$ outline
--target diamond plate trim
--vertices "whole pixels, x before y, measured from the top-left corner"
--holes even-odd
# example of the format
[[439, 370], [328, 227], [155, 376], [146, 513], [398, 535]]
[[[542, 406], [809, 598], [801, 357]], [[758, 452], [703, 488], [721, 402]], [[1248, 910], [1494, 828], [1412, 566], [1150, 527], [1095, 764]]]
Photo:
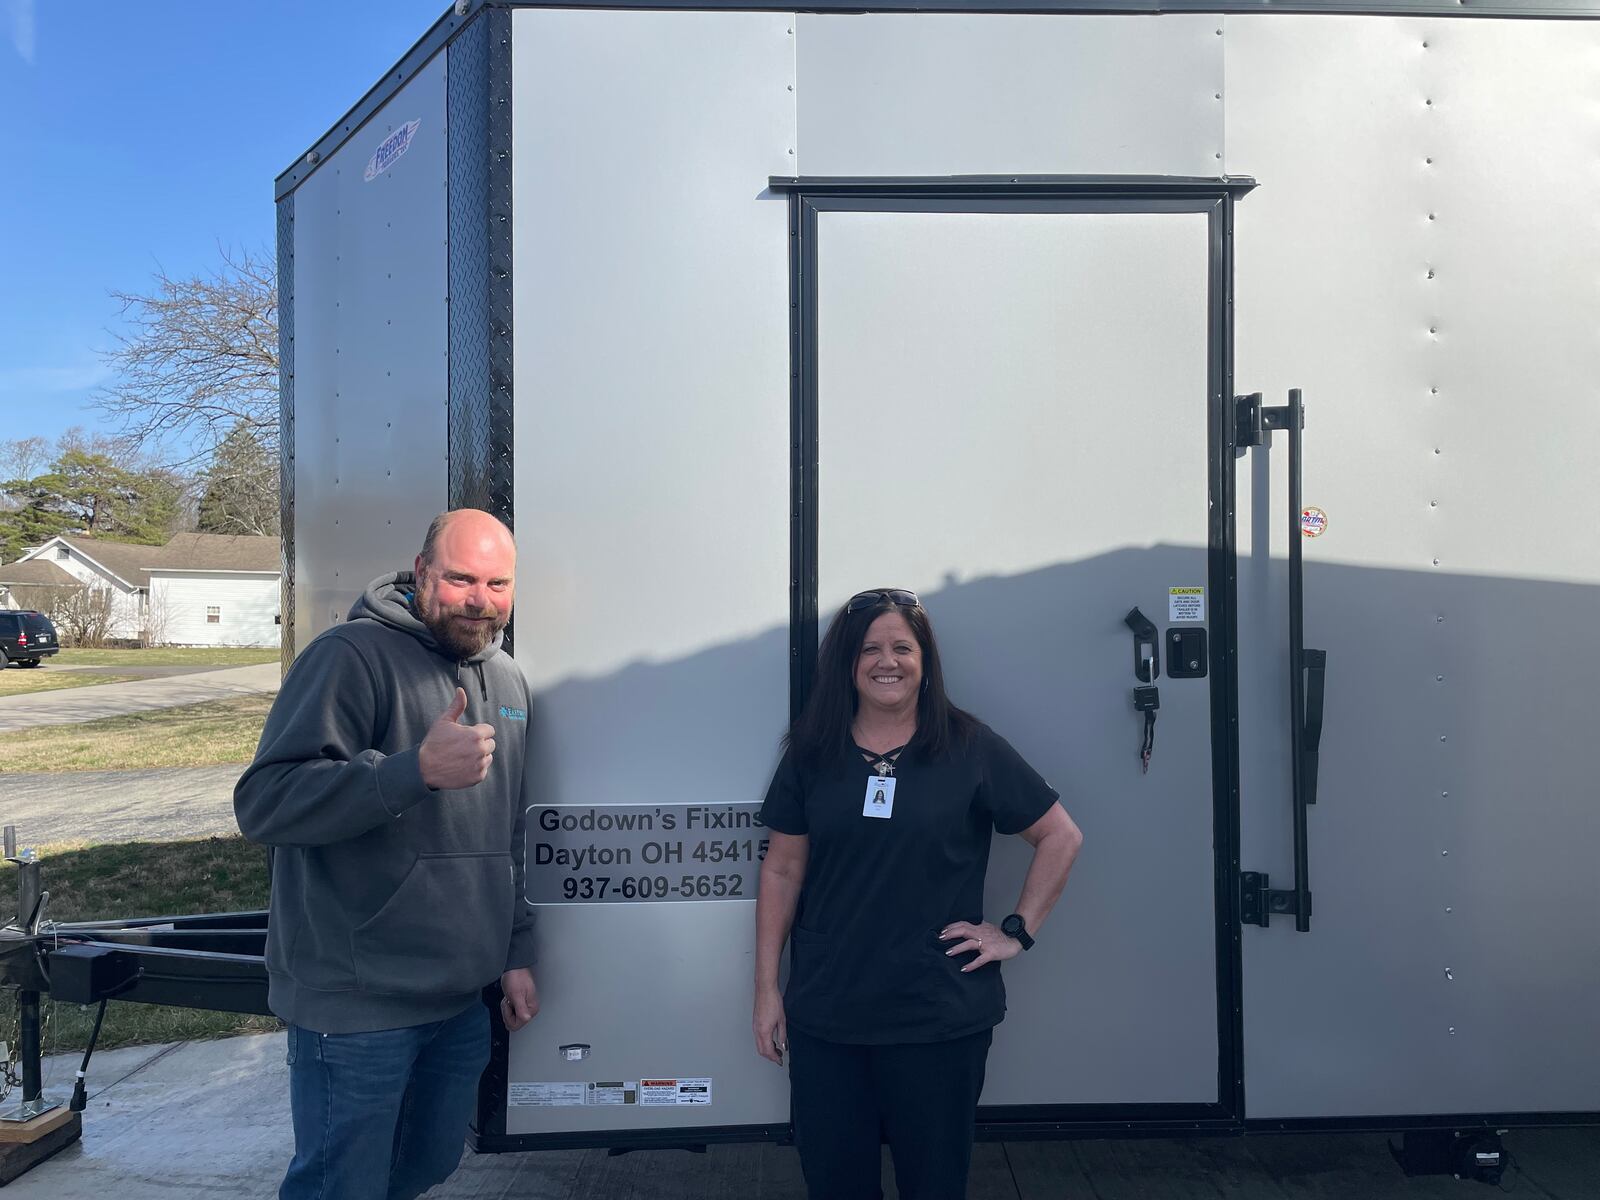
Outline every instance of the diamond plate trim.
[[[450, 44], [448, 61], [449, 179], [449, 506], [484, 508], [514, 528], [512, 485], [513, 423], [511, 292], [511, 142], [510, 13], [490, 9]], [[507, 627], [505, 648], [511, 650], [512, 629]]]

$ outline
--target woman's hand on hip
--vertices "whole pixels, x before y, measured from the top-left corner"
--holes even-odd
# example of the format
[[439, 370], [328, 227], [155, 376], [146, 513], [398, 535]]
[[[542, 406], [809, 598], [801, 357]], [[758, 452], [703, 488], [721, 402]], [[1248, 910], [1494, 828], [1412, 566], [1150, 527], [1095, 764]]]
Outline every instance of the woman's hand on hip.
[[754, 1006], [753, 1029], [757, 1053], [781, 1067], [787, 1047], [786, 1019], [781, 995], [775, 987], [757, 989]]
[[973, 924], [965, 922], [955, 922], [941, 930], [940, 941], [953, 944], [946, 949], [947, 957], [976, 950], [976, 955], [960, 969], [964, 973], [970, 972], [988, 963], [1002, 961], [1016, 957], [1022, 950], [1020, 942], [1008, 936], [992, 923]]

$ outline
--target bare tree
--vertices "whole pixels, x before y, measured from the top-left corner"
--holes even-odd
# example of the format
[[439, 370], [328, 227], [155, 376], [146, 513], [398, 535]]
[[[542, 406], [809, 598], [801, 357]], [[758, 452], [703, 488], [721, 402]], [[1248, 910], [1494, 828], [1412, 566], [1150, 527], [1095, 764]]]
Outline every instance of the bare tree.
[[33, 436], [0, 442], [0, 479], [18, 479], [31, 477], [51, 459], [52, 453], [49, 442], [44, 437]]
[[75, 646], [93, 648], [102, 646], [110, 632], [114, 614], [114, 597], [109, 589], [84, 585], [52, 585], [38, 587], [34, 594], [36, 609], [50, 618], [65, 642]]
[[142, 644], [147, 648], [167, 645], [173, 617], [168, 587], [152, 582], [146, 597], [146, 604], [144, 616], [144, 627], [141, 633]]
[[265, 253], [223, 251], [223, 266], [211, 275], [176, 278], [158, 270], [153, 294], [113, 293], [133, 327], [105, 357], [118, 380], [100, 393], [96, 404], [120, 425], [124, 435], [141, 448], [180, 446], [187, 448], [173, 467], [191, 467], [208, 459], [234, 429], [247, 430], [274, 459], [278, 449], [278, 342], [275, 262]]

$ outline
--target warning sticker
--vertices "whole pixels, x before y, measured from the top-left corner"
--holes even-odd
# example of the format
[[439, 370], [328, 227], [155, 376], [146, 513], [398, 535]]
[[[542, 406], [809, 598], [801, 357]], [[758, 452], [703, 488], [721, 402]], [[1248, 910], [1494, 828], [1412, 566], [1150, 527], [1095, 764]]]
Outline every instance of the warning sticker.
[[639, 1103], [641, 1107], [649, 1106], [710, 1105], [712, 1101], [712, 1078], [679, 1078], [675, 1079], [643, 1079], [639, 1081]]
[[636, 1104], [638, 1100], [638, 1083], [630, 1081], [605, 1081], [601, 1082], [531, 1082], [511, 1083], [508, 1088], [508, 1106], [548, 1107], [608, 1106]]
[[1170, 587], [1169, 592], [1169, 622], [1205, 622], [1205, 589], [1201, 587]]

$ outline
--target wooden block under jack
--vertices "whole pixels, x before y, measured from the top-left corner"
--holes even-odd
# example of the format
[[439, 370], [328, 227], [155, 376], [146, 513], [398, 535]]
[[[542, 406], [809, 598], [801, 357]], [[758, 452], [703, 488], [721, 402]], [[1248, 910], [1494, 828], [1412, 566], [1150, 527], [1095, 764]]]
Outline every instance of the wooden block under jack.
[[0, 1188], [80, 1138], [82, 1126], [81, 1115], [63, 1106], [24, 1123], [0, 1122]]

